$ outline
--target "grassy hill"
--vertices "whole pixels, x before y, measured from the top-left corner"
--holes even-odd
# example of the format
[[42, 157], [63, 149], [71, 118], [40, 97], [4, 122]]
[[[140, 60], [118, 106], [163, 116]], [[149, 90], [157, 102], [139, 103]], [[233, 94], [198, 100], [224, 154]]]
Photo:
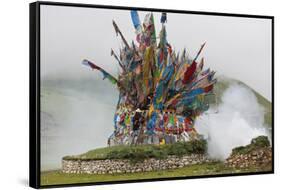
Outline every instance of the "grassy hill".
[[128, 159], [133, 162], [137, 162], [142, 161], [149, 158], [164, 159], [168, 157], [166, 156], [173, 155], [180, 156], [194, 154], [204, 154], [207, 149], [207, 144], [206, 140], [202, 139], [203, 140], [195, 140], [187, 142], [177, 142], [173, 144], [166, 144], [158, 146], [159, 145], [143, 145], [133, 146], [123, 145], [101, 148], [95, 149], [87, 152], [83, 154], [74, 156], [67, 156], [62, 159], [66, 160], [92, 160], [115, 159]]

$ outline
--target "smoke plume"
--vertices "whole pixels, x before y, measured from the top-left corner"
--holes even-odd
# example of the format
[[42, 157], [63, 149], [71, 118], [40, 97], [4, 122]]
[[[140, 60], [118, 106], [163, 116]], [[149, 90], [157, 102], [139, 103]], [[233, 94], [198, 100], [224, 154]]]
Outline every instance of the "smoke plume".
[[240, 84], [234, 83], [227, 88], [222, 95], [221, 100], [218, 106], [214, 106], [209, 109], [206, 113], [198, 118], [195, 124], [197, 128], [199, 133], [203, 134], [206, 139], [207, 137], [208, 145], [208, 154], [213, 158], [220, 159], [224, 159], [228, 157], [234, 147], [241, 146], [245, 145], [250, 143], [251, 139], [260, 135], [264, 135], [268, 136], [269, 133], [266, 126], [264, 126], [264, 108], [259, 104], [255, 95], [250, 89]]

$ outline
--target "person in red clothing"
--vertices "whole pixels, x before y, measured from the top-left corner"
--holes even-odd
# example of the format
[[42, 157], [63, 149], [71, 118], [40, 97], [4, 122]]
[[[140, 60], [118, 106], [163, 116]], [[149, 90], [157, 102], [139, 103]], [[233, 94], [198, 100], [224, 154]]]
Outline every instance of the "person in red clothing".
[[191, 129], [192, 121], [189, 117], [186, 117], [184, 120], [184, 127], [185, 131], [189, 132], [192, 128]]

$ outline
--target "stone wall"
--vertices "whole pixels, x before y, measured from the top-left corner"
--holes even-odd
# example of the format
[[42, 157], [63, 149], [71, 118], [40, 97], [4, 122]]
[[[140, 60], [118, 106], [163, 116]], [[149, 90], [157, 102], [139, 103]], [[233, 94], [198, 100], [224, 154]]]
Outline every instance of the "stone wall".
[[108, 160], [110, 159], [102, 160], [62, 160], [62, 171], [65, 173], [78, 173], [99, 174], [103, 174], [110, 173], [108, 174], [119, 173], [129, 173], [149, 171], [172, 169], [179, 168], [190, 165], [203, 163], [204, 162], [209, 162], [208, 158], [204, 155], [196, 154], [185, 156], [182, 157], [170, 156], [168, 158], [160, 160], [152, 158], [151, 159], [147, 159], [142, 162], [133, 163], [129, 160]]
[[230, 167], [239, 168], [258, 167], [262, 167], [273, 164], [272, 163], [272, 149], [271, 147], [267, 147], [265, 148], [261, 148], [250, 152], [245, 154], [233, 154], [228, 158], [226, 160], [226, 165]]

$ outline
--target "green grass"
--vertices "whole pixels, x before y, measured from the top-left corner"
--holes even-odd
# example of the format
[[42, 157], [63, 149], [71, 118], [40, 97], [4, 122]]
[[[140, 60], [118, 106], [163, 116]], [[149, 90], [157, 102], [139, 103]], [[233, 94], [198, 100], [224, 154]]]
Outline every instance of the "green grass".
[[92, 150], [80, 155], [66, 156], [62, 159], [69, 160], [90, 160], [113, 159], [129, 159], [130, 161], [137, 162], [142, 161], [149, 158], [163, 159], [170, 155], [182, 156], [192, 154], [204, 154], [207, 148], [206, 144], [206, 140], [197, 140], [186, 142], [178, 142], [173, 144], [159, 145], [142, 145], [134, 146], [124, 145], [101, 148], [96, 149]]
[[121, 150], [125, 147], [123, 146], [112, 146], [113, 147], [96, 148], [98, 149], [91, 150], [85, 153], [78, 155], [66, 156], [62, 159], [70, 160], [69, 159], [73, 160], [78, 159], [86, 160], [88, 159], [99, 160], [106, 159], [107, 154], [108, 154], [112, 151], [117, 150]]
[[247, 154], [255, 150], [260, 149], [267, 147], [271, 146], [270, 145], [270, 143], [267, 136], [259, 136], [251, 140], [251, 143], [245, 146], [241, 146], [237, 147], [232, 150], [232, 154]]
[[145, 179], [165, 178], [178, 177], [196, 176], [209, 175], [228, 174], [241, 173], [258, 172], [265, 171], [271, 171], [271, 166], [263, 168], [256, 168], [236, 169], [227, 167], [221, 162], [214, 162], [212, 163], [207, 163], [194, 165], [176, 169], [165, 170], [146, 172], [135, 173], [115, 174], [65, 174], [58, 170], [54, 171], [42, 172], [41, 175], [41, 185], [53, 185], [64, 184], [83, 183], [106, 182], [115, 181]]

